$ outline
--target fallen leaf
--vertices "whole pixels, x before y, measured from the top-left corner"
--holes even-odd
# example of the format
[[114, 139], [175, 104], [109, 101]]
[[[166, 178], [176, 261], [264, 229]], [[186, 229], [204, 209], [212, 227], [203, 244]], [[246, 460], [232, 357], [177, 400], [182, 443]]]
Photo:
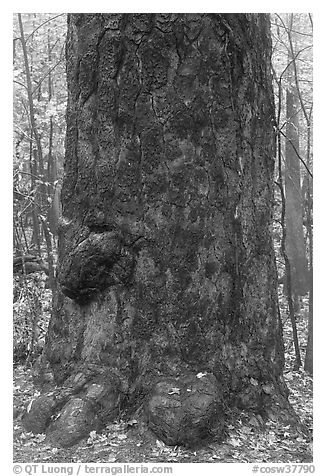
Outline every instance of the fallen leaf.
[[244, 426], [241, 427], [240, 432], [242, 432], [246, 434], [250, 434], [252, 431], [252, 429], [244, 425]]
[[240, 445], [242, 444], [240, 439], [236, 438], [230, 438], [228, 442], [234, 447], [242, 446]]
[[272, 394], [273, 392], [273, 387], [270, 385], [263, 385], [262, 387], [263, 391], [267, 394]]
[[180, 388], [173, 387], [168, 393], [170, 395], [176, 394], [180, 395]]
[[165, 448], [165, 444], [161, 441], [157, 439], [156, 441], [156, 445], [160, 448]]
[[127, 423], [127, 425], [132, 426], [137, 424], [139, 422], [135, 419], [131, 419], [133, 420], [129, 420]]
[[259, 427], [260, 425], [258, 419], [254, 416], [252, 416], [249, 421], [249, 424], [255, 427]]
[[33, 397], [32, 399], [29, 403], [27, 409], [27, 413], [29, 413], [31, 409], [33, 403], [35, 399]]
[[207, 375], [207, 372], [203, 373], [199, 372], [201, 373], [199, 373], [195, 376], [200, 379], [201, 378]]

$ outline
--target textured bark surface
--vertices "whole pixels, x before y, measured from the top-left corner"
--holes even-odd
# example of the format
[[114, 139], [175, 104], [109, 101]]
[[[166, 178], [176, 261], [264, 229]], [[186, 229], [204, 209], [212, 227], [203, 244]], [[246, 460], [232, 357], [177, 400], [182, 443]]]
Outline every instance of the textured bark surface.
[[[59, 229], [59, 279], [60, 287], [47, 338], [46, 355], [61, 393], [69, 391], [69, 398], [60, 397], [60, 418], [46, 430], [54, 439], [59, 432], [62, 444], [71, 444], [82, 436], [80, 420], [85, 422], [84, 434], [111, 418], [117, 410], [128, 409], [132, 412], [142, 406], [150, 428], [168, 444], [193, 444], [211, 435], [222, 436], [225, 404], [265, 414], [282, 405], [286, 408], [286, 391], [282, 377], [283, 359], [282, 334], [277, 305], [277, 281], [271, 233], [272, 215], [274, 151], [273, 122], [274, 109], [270, 71], [270, 43], [268, 17], [263, 14], [69, 14], [67, 49], [69, 90], [65, 174], [62, 193], [63, 215]], [[75, 437], [63, 436], [65, 422], [72, 429], [74, 409], [83, 417], [78, 421]], [[27, 419], [38, 420], [37, 400], [30, 409]]]

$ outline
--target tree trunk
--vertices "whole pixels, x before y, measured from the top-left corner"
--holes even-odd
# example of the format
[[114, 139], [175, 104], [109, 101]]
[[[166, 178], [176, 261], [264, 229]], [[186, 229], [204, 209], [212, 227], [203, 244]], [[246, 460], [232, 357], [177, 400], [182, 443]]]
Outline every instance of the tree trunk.
[[[44, 394], [34, 401], [24, 419], [26, 428], [39, 432], [46, 431], [57, 444], [70, 445], [124, 411], [133, 413], [138, 409], [152, 431], [168, 444], [195, 444], [210, 436], [222, 437], [225, 404], [268, 416], [277, 412], [282, 419], [291, 414], [282, 373], [284, 360], [281, 324], [277, 304], [277, 279], [271, 231], [272, 215], [274, 156], [274, 110], [270, 68], [269, 16], [262, 14], [71, 14], [68, 19], [67, 62], [69, 97], [68, 101], [65, 176], [62, 192], [63, 214], [59, 228], [59, 264], [58, 277], [60, 286], [47, 336], [45, 358], [51, 366], [58, 389]], [[59, 417], [49, 424], [52, 415]]]
[[[309, 273], [309, 305], [308, 328], [308, 334], [306, 351], [304, 369], [311, 374], [313, 374], [313, 215], [313, 189], [312, 191], [313, 185], [310, 175], [306, 174], [305, 186], [302, 188], [305, 195], [306, 213], [306, 226], [308, 239]], [[307, 143], [306, 160], [308, 168], [312, 169], [312, 162], [310, 150], [311, 148], [311, 128], [310, 119], [312, 112], [312, 108], [311, 108], [307, 123]]]
[[[33, 199], [31, 203], [32, 215], [32, 225], [33, 223], [32, 232], [32, 243], [37, 249], [40, 256], [41, 253], [41, 238], [39, 221], [38, 212], [38, 204], [37, 202], [38, 198], [36, 181], [38, 176], [37, 159], [36, 161], [32, 139], [30, 142], [29, 161], [30, 171], [31, 189], [33, 192]], [[23, 223], [21, 228], [24, 229]]]
[[308, 326], [308, 334], [306, 351], [305, 358], [304, 366], [304, 370], [313, 375], [313, 277], [311, 271], [310, 282], [309, 307]]
[[[295, 86], [294, 69], [293, 62], [295, 59], [295, 51], [289, 53], [288, 61], [291, 65], [288, 69], [288, 87], [286, 93], [286, 118], [287, 122], [286, 129], [285, 162], [285, 183], [286, 205], [286, 252], [290, 262], [291, 268], [291, 278], [293, 294], [293, 298], [297, 301], [297, 297], [308, 293], [308, 277], [306, 251], [303, 228], [303, 202], [301, 192], [300, 160], [298, 156], [300, 153], [299, 130], [299, 104], [298, 93]], [[293, 23], [293, 13], [290, 16], [289, 28], [292, 29]]]
[[46, 191], [44, 181], [45, 181], [43, 153], [41, 139], [36, 120], [33, 96], [33, 91], [31, 73], [30, 69], [27, 49], [23, 25], [21, 14], [17, 14], [18, 18], [19, 27], [20, 33], [20, 38], [22, 46], [26, 79], [26, 84], [28, 100], [29, 114], [29, 118], [31, 126], [31, 131], [35, 141], [35, 150], [33, 143], [33, 148], [35, 151], [35, 159], [37, 164], [38, 176], [40, 181], [41, 181], [40, 185], [39, 200], [41, 207], [46, 201]]
[[[48, 190], [47, 194], [52, 200], [47, 212], [47, 219], [52, 235], [57, 236], [58, 219], [59, 217], [58, 208], [59, 210], [57, 184], [58, 186], [57, 173], [57, 162], [55, 154], [53, 152], [54, 125], [53, 116], [51, 115], [49, 119], [49, 148], [47, 166], [47, 174]], [[48, 101], [51, 102], [53, 95], [53, 89], [54, 89], [51, 70], [52, 52], [51, 54], [52, 48], [50, 40], [50, 29], [48, 29], [48, 62], [49, 66], [48, 81]]]

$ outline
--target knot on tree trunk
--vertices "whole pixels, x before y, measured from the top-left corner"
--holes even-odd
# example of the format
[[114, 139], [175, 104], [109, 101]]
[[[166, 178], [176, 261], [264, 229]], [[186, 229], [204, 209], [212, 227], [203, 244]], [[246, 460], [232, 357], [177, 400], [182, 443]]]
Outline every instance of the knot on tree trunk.
[[197, 374], [197, 376], [191, 375], [183, 377], [166, 379], [157, 383], [154, 389], [148, 405], [148, 416], [149, 428], [163, 441], [169, 445], [179, 445], [190, 446], [197, 444], [212, 436], [221, 437], [224, 432], [224, 418], [222, 390], [213, 374]]
[[87, 303], [95, 297], [97, 293], [111, 286], [121, 283], [125, 284], [130, 281], [134, 269], [135, 261], [135, 252], [133, 248], [123, 240], [122, 236], [117, 232], [107, 231], [100, 233], [92, 232], [81, 242], [62, 257], [61, 263], [58, 274], [58, 280], [65, 295], [81, 304]]

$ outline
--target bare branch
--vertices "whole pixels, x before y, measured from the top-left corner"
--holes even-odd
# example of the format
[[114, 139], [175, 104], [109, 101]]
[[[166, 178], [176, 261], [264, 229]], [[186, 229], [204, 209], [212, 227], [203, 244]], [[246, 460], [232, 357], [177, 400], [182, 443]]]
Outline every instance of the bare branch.
[[300, 155], [293, 143], [291, 139], [289, 139], [283, 131], [280, 130], [282, 129], [278, 129], [279, 134], [281, 134], [291, 145], [297, 156], [306, 169], [309, 175], [313, 178], [313, 175], [305, 162]]
[[45, 21], [40, 25], [26, 38], [25, 43], [27, 43], [30, 38], [35, 34], [35, 32], [46, 24], [61, 16], [65, 15], [65, 13], [61, 13], [63, 14], [59, 14]]
[[23, 87], [24, 88], [28, 91], [28, 89], [26, 85], [16, 80], [13, 80], [13, 82]]
[[295, 67], [295, 63], [298, 58], [299, 55], [304, 51], [308, 49], [312, 48], [312, 45], [308, 45], [308, 46], [303, 48], [300, 50], [294, 55], [293, 50], [292, 51], [292, 58], [290, 62], [288, 63], [286, 67], [283, 71], [280, 76], [280, 80], [281, 79], [289, 67], [292, 65]]
[[62, 63], [62, 59], [60, 57], [60, 60], [52, 67], [46, 72], [44, 76], [40, 79], [35, 87], [32, 92], [33, 96], [42, 83], [51, 73], [58, 65]]
[[[295, 33], [304, 36], [311, 37], [312, 39], [313, 35], [314, 34], [309, 33], [305, 33], [300, 31], [295, 30], [291, 28], [291, 29], [285, 26], [284, 24], [282, 25], [279, 24], [274, 22], [271, 22], [271, 24], [280, 28], [282, 28], [286, 31], [289, 30], [293, 33]], [[277, 17], [280, 17], [278, 16], [280, 15], [276, 14]], [[309, 16], [311, 15], [309, 14], [308, 14]]]
[[[283, 26], [286, 31], [287, 31], [290, 48], [292, 59], [282, 73], [280, 79], [285, 72], [289, 67], [289, 66], [293, 64], [294, 76], [297, 91], [302, 110], [308, 126], [309, 126], [309, 118], [303, 101], [301, 92], [299, 84], [296, 60], [298, 57], [305, 49], [312, 48], [312, 45], [308, 45], [307, 47], [303, 48], [295, 54], [292, 39], [291, 32], [291, 28], [287, 27], [284, 22], [280, 15], [276, 14]], [[291, 26], [292, 28], [292, 23]]]
[[308, 13], [309, 18], [311, 25], [312, 30], [313, 28], [313, 23], [312, 14]]

